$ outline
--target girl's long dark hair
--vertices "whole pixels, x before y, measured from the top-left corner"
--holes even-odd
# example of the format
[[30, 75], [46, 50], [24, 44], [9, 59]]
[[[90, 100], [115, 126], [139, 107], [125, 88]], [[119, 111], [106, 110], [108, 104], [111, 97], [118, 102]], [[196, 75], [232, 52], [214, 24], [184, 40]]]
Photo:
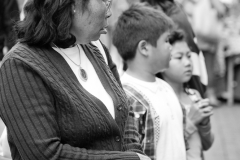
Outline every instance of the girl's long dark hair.
[[[66, 48], [72, 45], [76, 42], [76, 38], [70, 33], [70, 29], [72, 24], [73, 13], [72, 10], [72, 6], [75, 2], [75, 0], [28, 0], [24, 7], [24, 11], [25, 17], [23, 21], [20, 21], [16, 24], [15, 29], [17, 36], [19, 42], [23, 42], [29, 44], [27, 45], [42, 46], [48, 45], [51, 43], [55, 43], [58, 47]], [[86, 3], [86, 0], [81, 3]]]

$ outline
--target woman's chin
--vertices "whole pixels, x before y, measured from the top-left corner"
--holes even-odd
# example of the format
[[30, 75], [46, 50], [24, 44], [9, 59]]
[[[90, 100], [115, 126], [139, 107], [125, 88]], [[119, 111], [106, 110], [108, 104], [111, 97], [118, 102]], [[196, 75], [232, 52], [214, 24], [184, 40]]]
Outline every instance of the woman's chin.
[[100, 30], [100, 34], [107, 34], [107, 32], [108, 32], [106, 28]]

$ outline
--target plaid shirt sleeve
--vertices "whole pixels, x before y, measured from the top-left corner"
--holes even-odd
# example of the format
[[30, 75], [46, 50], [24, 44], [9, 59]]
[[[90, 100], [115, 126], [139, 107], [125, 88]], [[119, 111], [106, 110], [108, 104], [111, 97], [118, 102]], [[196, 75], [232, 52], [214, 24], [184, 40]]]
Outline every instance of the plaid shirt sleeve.
[[139, 125], [138, 118], [136, 118], [136, 113], [138, 112], [135, 112], [133, 105], [137, 103], [138, 102], [134, 99], [128, 96], [128, 97], [129, 115], [127, 120], [125, 128], [124, 141], [124, 148], [123, 146], [124, 151], [130, 151], [137, 152], [144, 155], [146, 154], [143, 151], [142, 145], [141, 142], [141, 137], [142, 137], [139, 131]]
[[145, 119], [147, 111], [145, 107], [138, 101], [133, 97], [129, 96], [128, 97], [129, 102], [130, 110], [133, 112], [135, 121], [136, 121], [136, 125], [138, 133], [139, 133], [140, 142], [142, 143], [143, 137], [144, 139], [145, 131]]
[[123, 150], [126, 151], [130, 151], [137, 152], [141, 154], [144, 154], [142, 148], [140, 141], [140, 137], [141, 137], [138, 132], [137, 127], [137, 122], [135, 118], [134, 119], [134, 114], [130, 107], [129, 114], [129, 115], [126, 123], [124, 137], [124, 143]]
[[[153, 121], [153, 119], [146, 119], [152, 116], [147, 116], [148, 113], [146, 107], [133, 96], [128, 94], [127, 95], [129, 103], [130, 110], [133, 112], [135, 121], [135, 126], [138, 132], [138, 139], [142, 145], [144, 153], [148, 156], [153, 160], [157, 159], [156, 158], [154, 152], [154, 145], [153, 139], [154, 139], [153, 131], [152, 133], [153, 127], [153, 125], [150, 125], [153, 123], [148, 123], [149, 121]], [[152, 144], [148, 142], [148, 141], [153, 142]]]

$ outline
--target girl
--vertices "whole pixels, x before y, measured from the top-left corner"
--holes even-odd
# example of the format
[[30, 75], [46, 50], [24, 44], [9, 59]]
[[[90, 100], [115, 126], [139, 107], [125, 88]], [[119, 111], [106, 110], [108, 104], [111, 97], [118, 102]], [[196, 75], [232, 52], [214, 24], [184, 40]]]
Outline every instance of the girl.
[[203, 158], [202, 150], [206, 150], [210, 148], [213, 142], [213, 136], [211, 132], [210, 120], [209, 117], [213, 114], [211, 105], [209, 107], [209, 99], [202, 99], [198, 91], [187, 87], [187, 83], [190, 79], [192, 75], [192, 71], [191, 52], [185, 40], [183, 32], [179, 31], [174, 31], [171, 38], [171, 43], [173, 47], [171, 52], [172, 56], [169, 66], [169, 68], [162, 73], [163, 79], [171, 85], [179, 99], [180, 103], [183, 105], [186, 110], [187, 117], [187, 121], [185, 131], [185, 135], [188, 139], [189, 146], [189, 150], [187, 150], [187, 160], [202, 160]]

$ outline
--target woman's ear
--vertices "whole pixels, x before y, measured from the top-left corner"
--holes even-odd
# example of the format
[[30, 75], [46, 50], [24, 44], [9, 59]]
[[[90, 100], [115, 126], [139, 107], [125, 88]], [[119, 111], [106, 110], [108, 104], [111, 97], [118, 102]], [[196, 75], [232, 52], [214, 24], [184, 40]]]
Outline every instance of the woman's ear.
[[142, 40], [138, 43], [137, 50], [140, 54], [141, 54], [145, 56], [149, 56], [150, 46], [147, 41], [143, 40]]
[[76, 12], [76, 4], [72, 4], [72, 13], [75, 14]]

